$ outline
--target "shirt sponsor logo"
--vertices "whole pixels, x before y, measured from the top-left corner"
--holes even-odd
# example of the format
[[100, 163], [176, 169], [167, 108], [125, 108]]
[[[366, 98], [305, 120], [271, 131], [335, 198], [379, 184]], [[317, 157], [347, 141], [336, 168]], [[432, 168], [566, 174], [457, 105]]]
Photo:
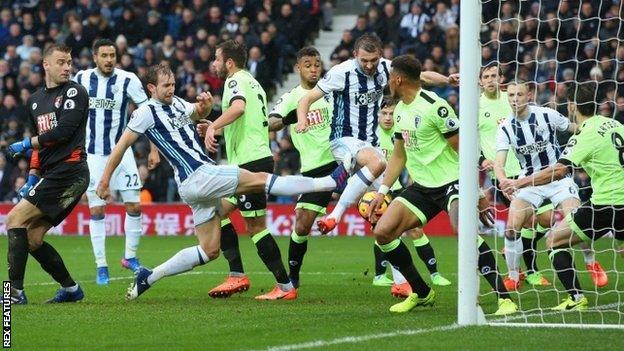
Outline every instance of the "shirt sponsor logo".
[[544, 141], [536, 142], [537, 143], [521, 146], [517, 148], [517, 152], [524, 155], [529, 155], [535, 153], [539, 153], [545, 151], [549, 147], [550, 143], [548, 140], [542, 140]]
[[184, 127], [192, 123], [191, 119], [188, 116], [184, 115], [178, 115], [180, 116], [168, 117], [167, 116], [167, 120], [170, 125], [172, 129], [176, 129], [176, 130]]
[[363, 93], [355, 93], [354, 96], [355, 105], [365, 105], [376, 104], [382, 96], [383, 92], [381, 89]]
[[448, 117], [449, 113], [448, 109], [446, 107], [442, 106], [438, 108], [437, 113], [441, 118], [445, 118]]
[[92, 109], [117, 110], [117, 105], [116, 101], [112, 99], [100, 98], [90, 97], [89, 100], [89, 108]]
[[416, 131], [404, 130], [401, 131], [401, 132], [405, 147], [409, 148], [414, 147], [416, 146], [417, 142]]
[[57, 125], [57, 120], [55, 112], [51, 112], [49, 113], [43, 114], [36, 117], [37, 119], [37, 127], [39, 134], [45, 133], [46, 132], [56, 127]]

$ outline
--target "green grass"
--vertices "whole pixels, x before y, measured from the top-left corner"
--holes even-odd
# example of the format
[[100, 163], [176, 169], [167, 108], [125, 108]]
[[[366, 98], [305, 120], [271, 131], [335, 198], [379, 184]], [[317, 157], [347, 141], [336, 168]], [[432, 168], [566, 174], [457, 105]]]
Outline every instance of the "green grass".
[[[389, 333], [395, 336], [378, 335], [367, 340], [318, 345], [323, 349], [342, 350], [415, 349], [436, 350], [535, 349], [545, 347], [570, 350], [624, 349], [624, 341], [621, 330], [477, 327], [444, 330], [430, 329], [452, 325], [456, 321], [457, 299], [457, 247], [455, 238], [430, 238], [438, 256], [440, 271], [454, 283], [449, 287], [437, 287], [438, 299], [435, 307], [416, 310], [402, 315], [389, 314], [388, 307], [398, 301], [389, 295], [389, 288], [372, 287], [371, 283], [373, 272], [372, 238], [316, 237], [311, 239], [301, 278], [300, 298], [295, 301], [257, 302], [252, 297], [273, 287], [273, 278], [264, 268], [249, 237], [240, 238], [243, 259], [252, 283], [250, 291], [225, 299], [213, 299], [207, 296], [208, 290], [222, 281], [227, 270], [223, 257], [188, 274], [163, 279], [136, 301], [125, 301], [124, 292], [131, 280], [129, 273], [118, 266], [118, 259], [123, 251], [123, 238], [107, 238], [108, 259], [113, 280], [108, 287], [97, 287], [94, 282], [94, 270], [89, 237], [48, 237], [48, 241], [58, 249], [74, 277], [84, 287], [86, 298], [81, 304], [41, 305], [42, 301], [52, 296], [57, 287], [33, 259], [29, 259], [26, 277], [26, 289], [31, 305], [12, 307], [13, 347], [21, 350], [56, 349], [106, 350], [181, 349], [227, 350], [265, 349], [269, 347]], [[180, 249], [195, 244], [194, 237], [144, 237], [139, 252], [143, 264], [152, 267], [162, 262]], [[583, 321], [617, 323], [624, 311], [620, 304], [618, 313], [587, 312], [549, 315], [543, 319], [550, 322], [573, 321], [582, 316]], [[527, 292], [526, 286], [521, 297], [523, 310], [553, 306], [558, 298], [555, 292]], [[485, 312], [492, 313], [495, 309], [495, 299], [482, 279], [481, 288], [485, 294], [480, 300]], [[610, 272], [610, 285], [600, 291], [624, 290], [623, 275]], [[614, 292], [601, 296], [599, 305], [618, 303], [623, 296]], [[613, 270], [614, 254], [606, 252], [598, 255], [607, 270]], [[286, 238], [278, 238], [284, 261], [288, 244]], [[592, 287], [586, 273], [580, 275], [584, 288]], [[541, 268], [551, 267], [543, 253], [540, 257]], [[424, 274], [426, 268], [413, 253], [419, 269]], [[0, 240], [0, 252], [6, 252], [6, 240]], [[607, 248], [609, 240], [604, 239], [599, 248]], [[590, 304], [596, 305], [596, 297], [590, 293]], [[624, 272], [620, 258], [618, 272]], [[548, 279], [555, 281], [550, 273]]]

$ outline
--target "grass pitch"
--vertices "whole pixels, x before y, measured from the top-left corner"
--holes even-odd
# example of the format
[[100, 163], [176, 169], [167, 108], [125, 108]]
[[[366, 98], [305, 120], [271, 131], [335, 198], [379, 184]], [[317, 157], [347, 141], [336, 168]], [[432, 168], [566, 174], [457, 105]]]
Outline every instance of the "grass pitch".
[[[125, 301], [124, 295], [132, 275], [118, 265], [125, 240], [121, 237], [107, 238], [107, 253], [112, 282], [106, 288], [94, 284], [95, 270], [89, 237], [47, 237], [48, 241], [58, 249], [72, 274], [85, 290], [85, 301], [76, 304], [44, 305], [40, 303], [53, 295], [58, 286], [41, 270], [34, 258], [29, 258], [26, 276], [26, 291], [30, 305], [12, 307], [12, 348], [24, 350], [56, 349], [69, 350], [136, 350], [159, 349], [248, 350], [272, 349], [277, 350], [321, 349], [342, 350], [415, 350], [451, 350], [528, 349], [549, 348], [571, 350], [624, 349], [623, 331], [610, 329], [477, 327], [461, 328], [455, 327], [457, 304], [457, 246], [455, 237], [431, 238], [439, 263], [439, 270], [454, 283], [449, 287], [435, 287], [438, 297], [435, 307], [418, 309], [402, 315], [388, 313], [389, 306], [399, 301], [389, 295], [389, 288], [372, 287], [373, 272], [372, 238], [348, 237], [311, 237], [302, 272], [298, 301], [257, 302], [252, 297], [273, 288], [274, 281], [261, 262], [250, 239], [242, 236], [240, 241], [244, 264], [251, 280], [251, 290], [227, 299], [213, 299], [207, 296], [208, 290], [223, 280], [227, 271], [226, 260], [221, 258], [186, 274], [162, 279], [136, 301]], [[537, 293], [524, 286], [520, 295], [513, 295], [526, 313], [515, 318], [520, 321], [624, 323], [623, 290], [624, 260], [610, 252], [600, 252], [598, 256], [609, 275], [610, 285], [602, 289], [598, 301], [586, 272], [580, 275], [583, 287], [589, 290], [590, 305], [608, 306], [613, 312], [602, 311], [534, 316], [537, 307], [552, 307], [557, 300], [557, 293], [552, 291]], [[182, 248], [196, 244], [194, 237], [143, 237], [138, 255], [145, 266], [154, 267]], [[494, 312], [496, 300], [482, 279], [480, 303], [486, 314]], [[277, 238], [285, 262], [287, 252], [288, 238]], [[542, 269], [551, 267], [544, 252], [539, 258]], [[610, 248], [610, 239], [603, 239], [597, 244], [598, 249]], [[426, 273], [425, 267], [413, 253], [419, 272]], [[0, 240], [0, 251], [6, 252], [6, 240]], [[578, 268], [583, 266], [581, 256], [577, 255]], [[550, 271], [546, 278], [555, 281]], [[620, 274], [613, 271], [616, 263]]]

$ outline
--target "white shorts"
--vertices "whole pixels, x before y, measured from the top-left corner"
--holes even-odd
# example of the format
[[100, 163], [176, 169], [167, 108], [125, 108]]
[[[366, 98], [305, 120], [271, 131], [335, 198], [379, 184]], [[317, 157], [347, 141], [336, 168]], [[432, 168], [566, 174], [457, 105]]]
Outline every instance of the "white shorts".
[[[113, 173], [111, 180], [110, 187], [111, 191], [120, 191], [122, 199], [124, 203], [139, 203], [139, 193], [142, 186], [132, 148], [128, 148], [124, 154], [120, 163]], [[87, 162], [90, 174], [90, 180], [87, 192], [88, 203], [90, 208], [107, 205], [105, 201], [97, 196], [95, 192], [110, 156], [87, 154]]]
[[544, 200], [549, 199], [555, 208], [562, 202], [568, 199], [573, 198], [580, 201], [578, 193], [578, 187], [571, 178], [565, 178], [560, 180], [547, 184], [522, 188], [517, 192], [516, 197], [532, 204], [535, 209], [539, 208], [542, 204]]
[[330, 149], [336, 161], [343, 164], [351, 174], [353, 172], [356, 165], [356, 156], [359, 151], [366, 148], [372, 148], [378, 153], [382, 160], [385, 159], [382, 152], [379, 148], [374, 146], [369, 142], [358, 139], [354, 137], [344, 137], [336, 139], [330, 141]]
[[181, 199], [192, 208], [194, 225], [197, 226], [206, 222], [212, 219], [220, 208], [220, 204], [221, 198], [226, 198], [234, 195], [238, 186], [240, 169], [236, 166], [217, 166], [209, 164], [205, 164], [192, 173], [180, 184], [178, 189]]

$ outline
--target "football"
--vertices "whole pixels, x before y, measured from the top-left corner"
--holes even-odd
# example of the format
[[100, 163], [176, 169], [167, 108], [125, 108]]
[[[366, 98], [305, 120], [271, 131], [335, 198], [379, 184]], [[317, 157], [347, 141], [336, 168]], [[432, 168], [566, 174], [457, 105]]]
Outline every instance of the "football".
[[[364, 218], [368, 220], [368, 210], [370, 204], [376, 196], [377, 192], [371, 191], [364, 194], [360, 200], [358, 204], [358, 210], [360, 215]], [[391, 201], [390, 195], [386, 195], [384, 199], [385, 200], [380, 206], [377, 212], [377, 214], [381, 216], [385, 211]]]

